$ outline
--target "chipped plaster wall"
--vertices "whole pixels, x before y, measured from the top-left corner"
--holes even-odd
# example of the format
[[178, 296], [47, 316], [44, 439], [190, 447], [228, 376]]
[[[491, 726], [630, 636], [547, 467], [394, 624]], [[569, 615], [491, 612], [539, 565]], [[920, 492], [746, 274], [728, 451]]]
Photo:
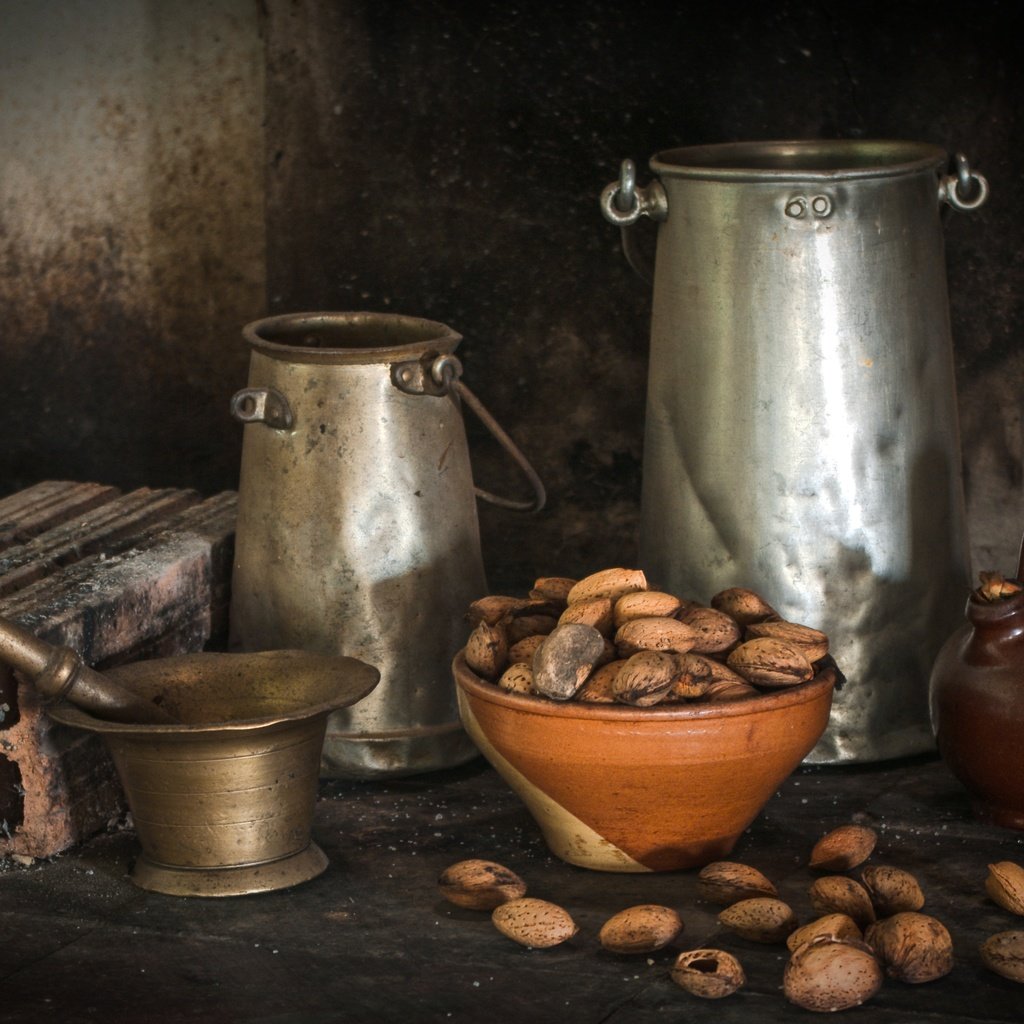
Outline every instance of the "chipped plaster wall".
[[211, 490], [230, 483], [241, 440], [226, 411], [232, 388], [244, 384], [247, 357], [237, 336], [242, 323], [261, 313], [265, 294], [263, 196], [263, 51], [258, 8], [251, 0], [190, 0], [174, 4], [148, 0], [5, 0], [0, 9], [0, 298], [4, 312], [0, 353], [0, 423], [5, 441], [0, 462], [0, 491], [9, 491], [43, 478], [90, 480], [122, 485], [185, 485]]

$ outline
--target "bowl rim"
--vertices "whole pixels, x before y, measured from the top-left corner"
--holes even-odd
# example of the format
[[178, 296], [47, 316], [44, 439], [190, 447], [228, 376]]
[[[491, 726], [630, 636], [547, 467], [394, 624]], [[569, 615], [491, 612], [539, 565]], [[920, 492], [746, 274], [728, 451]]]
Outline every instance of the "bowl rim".
[[841, 676], [834, 664], [828, 661], [813, 679], [772, 693], [763, 693], [733, 701], [717, 703], [645, 707], [571, 701], [560, 702], [549, 698], [509, 692], [475, 674], [465, 661], [465, 648], [461, 648], [453, 658], [452, 669], [457, 686], [475, 698], [503, 707], [525, 713], [573, 719], [619, 721], [697, 721], [765, 714], [814, 701], [827, 692], [831, 694], [840, 682]]

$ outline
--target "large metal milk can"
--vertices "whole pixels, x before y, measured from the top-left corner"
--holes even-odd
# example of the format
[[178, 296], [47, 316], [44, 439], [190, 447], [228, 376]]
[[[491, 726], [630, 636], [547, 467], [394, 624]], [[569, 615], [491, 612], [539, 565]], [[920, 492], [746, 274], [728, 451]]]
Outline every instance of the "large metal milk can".
[[[478, 753], [460, 725], [450, 663], [465, 638], [467, 605], [487, 592], [481, 552], [475, 495], [508, 507], [535, 510], [544, 504], [544, 490], [530, 465], [461, 380], [462, 366], [453, 353], [462, 338], [443, 324], [407, 316], [372, 313], [315, 313], [277, 316], [247, 324], [242, 333], [251, 350], [248, 386], [232, 396], [232, 414], [244, 424], [230, 618], [230, 646], [243, 650], [289, 648], [354, 657], [380, 669], [381, 685], [359, 704], [329, 715], [321, 771], [327, 777], [367, 778], [414, 774], [457, 765]], [[497, 497], [474, 487], [462, 413], [463, 402], [476, 411], [529, 477], [536, 496], [526, 503]]]
[[704, 600], [728, 585], [759, 590], [784, 617], [825, 630], [849, 684], [836, 694], [829, 728], [807, 761], [825, 763], [887, 759], [935, 749], [928, 708], [928, 677], [935, 654], [959, 618], [970, 575], [941, 214], [948, 208], [970, 210], [984, 203], [989, 186], [958, 154], [950, 175], [948, 154], [926, 143], [881, 140], [756, 142], [677, 148], [652, 157], [653, 182], [638, 188], [631, 162], [601, 196], [605, 218], [623, 228], [624, 249], [636, 269], [647, 274], [633, 224], [644, 215], [657, 222], [640, 527], [640, 561], [650, 578], [671, 590]]

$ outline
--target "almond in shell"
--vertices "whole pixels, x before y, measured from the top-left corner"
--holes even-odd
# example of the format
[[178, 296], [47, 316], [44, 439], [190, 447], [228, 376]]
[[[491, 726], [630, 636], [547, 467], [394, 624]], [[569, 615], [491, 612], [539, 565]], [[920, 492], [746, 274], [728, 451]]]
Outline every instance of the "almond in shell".
[[861, 874], [861, 881], [868, 892], [878, 917], [886, 917], [905, 911], [919, 911], [925, 903], [925, 897], [922, 889], [916, 878], [909, 872], [897, 867], [888, 865], [876, 865], [864, 868]]
[[526, 606], [528, 602], [524, 599], [505, 595], [488, 595], [472, 602], [468, 609], [467, 618], [474, 627], [482, 621], [492, 626], [505, 619], [509, 618], [516, 612]]
[[783, 620], [772, 620], [756, 623], [749, 623], [746, 628], [746, 636], [750, 638], [773, 638], [782, 641], [800, 650], [812, 664], [825, 657], [829, 652], [829, 643], [827, 635], [822, 631], [801, 624]]
[[723, 663], [693, 652], [676, 655], [678, 674], [668, 697], [669, 700], [689, 700], [703, 696], [710, 687], [717, 683], [726, 683], [747, 686], [745, 680]]
[[626, 656], [645, 650], [673, 653], [685, 653], [691, 649], [696, 640], [696, 634], [692, 628], [674, 618], [661, 616], [641, 618], [629, 620], [616, 630], [613, 641], [620, 655]]
[[848, 878], [843, 874], [827, 874], [813, 882], [807, 892], [815, 912], [819, 914], [834, 913], [844, 913], [857, 923], [857, 927], [863, 930], [876, 919], [873, 905], [866, 889], [855, 879]]
[[764, 896], [776, 897], [777, 893], [775, 885], [759, 870], [743, 863], [727, 861], [716, 861], [705, 866], [700, 870], [697, 880], [697, 891], [701, 898], [717, 905], [728, 906], [745, 899]]
[[576, 699], [583, 702], [602, 703], [615, 703], [614, 681], [619, 671], [626, 663], [626, 659], [617, 659], [596, 667], [577, 693]]
[[498, 687], [507, 692], [523, 694], [531, 694], [533, 690], [533, 672], [529, 663], [518, 662], [509, 665], [498, 679]]
[[521, 662], [530, 663], [536, 650], [545, 639], [546, 634], [534, 634], [517, 641], [508, 647], [508, 662], [513, 663]]
[[646, 590], [624, 594], [615, 602], [613, 617], [615, 629], [630, 619], [652, 617], [674, 617], [681, 607], [682, 603], [678, 597], [662, 591]]
[[566, 598], [568, 604], [594, 597], [609, 597], [614, 602], [624, 594], [649, 589], [645, 574], [640, 570], [616, 567], [598, 571], [581, 579], [569, 590]]
[[1024, 915], [1024, 868], [1014, 862], [1004, 861], [989, 865], [985, 886], [988, 896], [999, 906], [1015, 915]]
[[734, 903], [719, 913], [718, 920], [721, 924], [743, 938], [760, 943], [771, 944], [784, 943], [789, 935], [797, 928], [798, 922], [794, 913], [787, 903], [775, 897], [753, 897]]
[[740, 587], [731, 587], [716, 593], [710, 600], [711, 607], [724, 612], [742, 625], [777, 617], [776, 611], [755, 591]]
[[613, 628], [613, 605], [611, 599], [607, 597], [595, 597], [575, 602], [567, 606], [558, 619], [559, 625], [571, 622], [581, 623], [592, 626], [604, 635], [611, 633]]
[[846, 824], [833, 829], [819, 839], [811, 850], [809, 866], [813, 869], [837, 872], [846, 871], [858, 866], [868, 859], [876, 846], [878, 836], [874, 829], [867, 826], [856, 824]]
[[742, 643], [731, 651], [726, 660], [727, 665], [753, 685], [768, 688], [782, 688], [808, 681], [814, 676], [814, 669], [804, 654], [791, 646], [773, 638], [755, 638]]
[[713, 683], [708, 687], [703, 696], [704, 700], [711, 703], [720, 703], [736, 701], [758, 696], [760, 692], [752, 685], [742, 682], [718, 681]]
[[508, 640], [505, 628], [502, 624], [492, 625], [482, 621], [475, 626], [467, 640], [464, 654], [467, 665], [478, 675], [491, 681], [496, 681], [507, 665]]
[[902, 912], [872, 924], [866, 931], [865, 938], [883, 964], [888, 975], [901, 981], [914, 984], [932, 981], [944, 976], [952, 970], [954, 964], [952, 939], [946, 927], [934, 917], [916, 912]]
[[839, 913], [823, 915], [796, 929], [787, 939], [787, 947], [794, 952], [798, 946], [822, 937], [833, 939], [846, 939], [863, 940], [863, 933], [854, 920], [847, 915]]
[[786, 998], [801, 1008], [818, 1012], [836, 1012], [859, 1006], [878, 993], [884, 981], [884, 973], [881, 964], [868, 946], [856, 940], [821, 938], [801, 945], [793, 953], [784, 970], [783, 987]]
[[676, 662], [670, 654], [655, 651], [643, 650], [630, 656], [615, 675], [611, 685], [615, 699], [619, 702], [639, 707], [647, 707], [659, 703], [671, 689], [676, 673]]
[[491, 910], [507, 901], [525, 896], [528, 887], [521, 877], [503, 865], [489, 860], [473, 858], [461, 861], [446, 868], [439, 877], [438, 886], [445, 899], [460, 907], [479, 910]]
[[672, 966], [670, 973], [672, 981], [686, 991], [698, 997], [712, 999], [722, 998], [732, 994], [745, 984], [745, 974], [739, 961], [731, 954], [722, 950], [706, 948], [691, 950], [680, 954]]
[[578, 927], [569, 913], [563, 908], [551, 902], [536, 898], [522, 897], [504, 902], [492, 911], [492, 921], [499, 932], [521, 945], [533, 948], [549, 948], [567, 941], [578, 933]]
[[861, 883], [844, 875], [830, 875], [815, 879], [808, 891], [811, 906], [818, 915], [837, 913], [845, 914], [854, 920], [862, 930], [875, 921], [876, 915], [869, 893]]
[[566, 605], [569, 592], [578, 581], [572, 578], [560, 577], [542, 577], [536, 579], [529, 593], [529, 598], [549, 601]]
[[683, 921], [674, 909], [660, 905], [644, 904], [627, 908], [615, 914], [604, 923], [600, 930], [598, 938], [601, 946], [611, 952], [623, 954], [647, 953], [663, 948], [675, 939], [683, 929]]
[[526, 614], [515, 616], [508, 620], [506, 627], [508, 641], [511, 645], [529, 636], [550, 634], [558, 623], [558, 619], [552, 615], [542, 614]]
[[1024, 983], [1024, 930], [1011, 930], [994, 934], [984, 941], [979, 948], [981, 960], [988, 969], [1011, 981]]
[[740, 624], [729, 615], [716, 609], [695, 605], [679, 613], [677, 619], [694, 629], [696, 639], [691, 650], [699, 654], [720, 654], [730, 649], [740, 641], [742, 634]]

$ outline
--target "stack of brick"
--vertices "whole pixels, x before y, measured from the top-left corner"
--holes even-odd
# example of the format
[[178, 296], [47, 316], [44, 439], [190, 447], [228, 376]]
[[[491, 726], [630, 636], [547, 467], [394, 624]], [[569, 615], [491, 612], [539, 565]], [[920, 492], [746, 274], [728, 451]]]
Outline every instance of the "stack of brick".
[[[237, 496], [229, 491], [204, 500], [191, 490], [144, 488], [127, 493], [97, 484], [50, 481], [0, 500], [0, 614], [53, 644], [71, 647], [90, 665], [100, 669], [129, 661], [223, 647], [226, 637]], [[48, 717], [31, 685], [0, 664], [0, 855], [41, 859], [60, 853], [122, 817], [125, 798], [110, 758], [99, 736], [57, 725]]]

